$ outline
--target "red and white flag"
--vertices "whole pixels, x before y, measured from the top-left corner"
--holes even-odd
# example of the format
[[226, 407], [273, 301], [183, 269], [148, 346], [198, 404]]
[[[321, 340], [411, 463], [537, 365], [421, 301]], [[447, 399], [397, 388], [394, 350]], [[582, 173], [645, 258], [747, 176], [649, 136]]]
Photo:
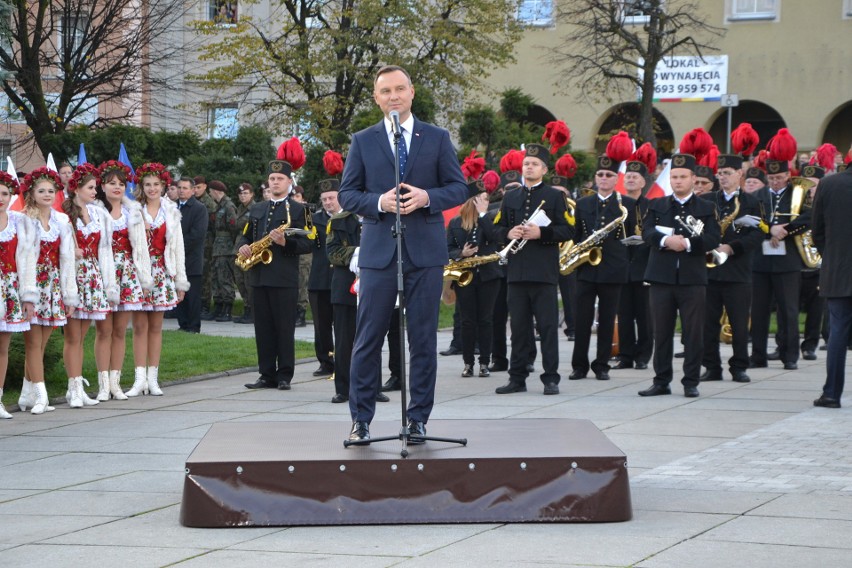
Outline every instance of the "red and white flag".
[[647, 193], [645, 198], [652, 199], [669, 196], [673, 193], [670, 181], [671, 160], [666, 160], [665, 165], [663, 169]]

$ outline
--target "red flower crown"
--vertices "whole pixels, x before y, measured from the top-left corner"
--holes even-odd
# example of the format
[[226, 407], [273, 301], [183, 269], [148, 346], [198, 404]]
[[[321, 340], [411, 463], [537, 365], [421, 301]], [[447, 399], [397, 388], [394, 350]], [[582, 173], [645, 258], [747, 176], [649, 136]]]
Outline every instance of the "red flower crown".
[[99, 177], [102, 181], [108, 172], [114, 170], [119, 170], [124, 174], [126, 182], [131, 183], [135, 181], [133, 173], [129, 166], [116, 160], [109, 160], [99, 165]]
[[171, 175], [163, 164], [154, 162], [148, 162], [136, 169], [136, 178], [140, 184], [145, 176], [155, 176], [159, 178], [167, 188], [172, 182]]
[[50, 170], [45, 166], [32, 171], [25, 176], [23, 181], [21, 184], [21, 193], [24, 194], [31, 189], [38, 181], [47, 180], [54, 184], [56, 191], [63, 189], [64, 185], [59, 174], [51, 170]]
[[20, 186], [18, 180], [14, 177], [4, 171], [0, 171], [0, 185], [4, 185], [9, 188], [13, 195], [17, 194]]
[[86, 162], [77, 166], [74, 171], [68, 183], [68, 190], [69, 194], [75, 194], [82, 179], [88, 176], [93, 176], [95, 179], [97, 184], [100, 185], [100, 173], [99, 168], [90, 163]]

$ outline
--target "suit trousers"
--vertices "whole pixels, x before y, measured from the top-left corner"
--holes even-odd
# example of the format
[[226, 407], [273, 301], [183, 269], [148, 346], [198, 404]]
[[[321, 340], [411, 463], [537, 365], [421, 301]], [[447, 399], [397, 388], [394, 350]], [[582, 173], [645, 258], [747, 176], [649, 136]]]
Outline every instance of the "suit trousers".
[[745, 371], [748, 367], [748, 324], [751, 305], [752, 283], [711, 281], [707, 287], [706, 300], [706, 313], [704, 333], [703, 365], [710, 371], [722, 371], [720, 351], [721, 320], [723, 309], [725, 309], [731, 326], [733, 354], [728, 362], [731, 373], [738, 371]]
[[465, 365], [474, 365], [475, 345], [480, 345], [479, 363], [486, 366], [490, 363], [491, 355], [490, 351], [492, 338], [491, 337], [493, 325], [492, 321], [494, 304], [500, 284], [500, 279], [482, 282], [475, 276], [473, 281], [468, 286], [456, 288], [457, 306], [460, 312], [463, 359]]
[[826, 366], [826, 382], [823, 389], [823, 394], [827, 397], [840, 400], [844, 389], [847, 348], [852, 337], [852, 297], [827, 298], [828, 308], [830, 316], [830, 327]]
[[761, 365], [766, 364], [772, 298], [774, 297], [778, 304], [777, 314], [779, 350], [782, 362], [797, 362], [799, 355], [799, 331], [798, 320], [801, 271], [776, 273], [753, 272], [752, 329], [752, 362]]
[[819, 344], [823, 315], [825, 308], [825, 299], [819, 295], [819, 271], [803, 271], [802, 276], [800, 294], [800, 307], [805, 316], [804, 335], [801, 342], [801, 351], [816, 351]]
[[507, 282], [505, 277], [498, 279], [499, 286], [495, 300], [492, 322], [492, 342], [491, 349], [492, 361], [497, 364], [503, 364], [508, 365], [507, 347], [507, 332], [508, 314], [507, 291]]
[[706, 285], [673, 285], [652, 283], [650, 290], [650, 306], [653, 319], [654, 335], [654, 349], [653, 364], [655, 373], [654, 384], [669, 385], [673, 378], [673, 341], [678, 312], [680, 312], [685, 353], [683, 367], [684, 376], [680, 382], [685, 386], [697, 386], [699, 382], [703, 349], [703, 320], [705, 316], [705, 301]]
[[[612, 352], [615, 322], [621, 291], [623, 285], [615, 283], [599, 283], [577, 280], [577, 301], [575, 339], [572, 357], [572, 369], [584, 373], [590, 369], [596, 374], [610, 370], [608, 361]], [[595, 359], [589, 364], [589, 350], [595, 313], [595, 302], [598, 298], [598, 315], [597, 342]]]
[[315, 353], [318, 361], [323, 368], [329, 370], [335, 369], [333, 353], [335, 349], [335, 345], [333, 333], [333, 307], [331, 303], [331, 290], [326, 290], [309, 291], [309, 300], [312, 312], [314, 332]]
[[568, 275], [560, 275], [559, 280], [559, 288], [562, 301], [565, 326], [565, 334], [568, 335], [574, 334], [576, 329], [575, 320], [576, 307], [577, 285], [577, 280], [576, 273], [572, 273]]
[[289, 383], [293, 378], [295, 359], [295, 348], [294, 344], [296, 309], [299, 289], [258, 286], [253, 288], [255, 308], [254, 321], [255, 335], [258, 357], [258, 365], [261, 378], [274, 383], [284, 382]]
[[200, 318], [202, 307], [202, 295], [203, 275], [186, 276], [191, 288], [185, 293], [184, 300], [176, 306], [175, 311], [179, 326], [182, 329], [194, 332], [200, 332], [201, 322]]
[[558, 316], [557, 285], [535, 282], [519, 282], [507, 284], [507, 296], [510, 316], [511, 334], [511, 353], [509, 373], [509, 381], [523, 385], [528, 375], [527, 365], [534, 356], [535, 348], [533, 321], [534, 316], [541, 338], [541, 344], [543, 372], [540, 377], [543, 384], [558, 384], [560, 380], [558, 369], [559, 364], [558, 341]]
[[650, 287], [640, 282], [630, 282], [622, 286], [618, 314], [619, 348], [619, 360], [628, 363], [642, 362], [647, 364], [650, 360], [653, 352], [653, 331], [649, 308], [649, 293]]
[[335, 356], [334, 377], [335, 393], [341, 395], [348, 396], [350, 391], [350, 369], [352, 349], [355, 337], [356, 327], [357, 307], [353, 305], [335, 304], [333, 307]]

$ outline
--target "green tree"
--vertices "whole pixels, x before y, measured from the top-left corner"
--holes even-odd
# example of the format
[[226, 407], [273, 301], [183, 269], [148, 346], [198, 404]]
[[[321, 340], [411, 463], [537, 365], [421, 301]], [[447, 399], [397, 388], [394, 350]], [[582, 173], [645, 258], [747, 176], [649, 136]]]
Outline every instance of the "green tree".
[[[453, 111], [452, 101], [461, 101], [466, 91], [479, 87], [491, 68], [513, 61], [513, 46], [520, 36], [520, 28], [512, 16], [518, 5], [517, 0], [437, 0], [429, 2], [398, 0], [273, 0], [269, 16], [263, 21], [244, 16], [250, 9], [244, 9], [238, 25], [225, 29], [211, 22], [196, 22], [196, 30], [211, 37], [203, 50], [202, 59], [219, 63], [217, 67], [197, 77], [212, 87], [228, 88], [246, 93], [260, 89], [269, 93], [254, 109], [277, 122], [274, 129], [296, 124], [308, 125], [311, 134], [328, 147], [339, 146], [351, 129], [353, 118], [370, 104], [374, 74], [382, 65], [390, 63], [402, 65], [409, 71], [415, 84], [427, 88], [437, 98], [447, 102], [441, 110]], [[242, 5], [256, 2], [247, 0]]]

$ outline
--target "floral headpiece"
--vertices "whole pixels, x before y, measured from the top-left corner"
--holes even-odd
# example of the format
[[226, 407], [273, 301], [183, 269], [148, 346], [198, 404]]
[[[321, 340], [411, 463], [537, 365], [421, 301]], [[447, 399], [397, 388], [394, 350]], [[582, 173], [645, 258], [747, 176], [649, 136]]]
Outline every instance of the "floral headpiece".
[[124, 175], [126, 182], [131, 183], [134, 181], [133, 173], [129, 166], [116, 160], [110, 160], [102, 163], [99, 167], [99, 177], [101, 180], [105, 179], [107, 173], [113, 170], [121, 171]]
[[81, 182], [85, 177], [90, 176], [95, 177], [96, 183], [100, 184], [100, 173], [99, 168], [90, 163], [86, 162], [77, 166], [72, 174], [68, 184], [68, 190], [69, 194], [75, 194]]
[[154, 162], [148, 162], [136, 169], [136, 178], [140, 184], [145, 176], [154, 176], [159, 178], [167, 188], [172, 182], [171, 175], [163, 164]]
[[17, 194], [19, 187], [19, 183], [17, 179], [4, 171], [0, 171], [0, 185], [4, 185], [9, 188], [13, 195]]
[[21, 193], [24, 194], [31, 189], [32, 189], [37, 182], [43, 180], [48, 180], [54, 185], [56, 190], [63, 189], [64, 185], [59, 174], [49, 169], [45, 166], [32, 171], [25, 176], [23, 181], [21, 184]]

